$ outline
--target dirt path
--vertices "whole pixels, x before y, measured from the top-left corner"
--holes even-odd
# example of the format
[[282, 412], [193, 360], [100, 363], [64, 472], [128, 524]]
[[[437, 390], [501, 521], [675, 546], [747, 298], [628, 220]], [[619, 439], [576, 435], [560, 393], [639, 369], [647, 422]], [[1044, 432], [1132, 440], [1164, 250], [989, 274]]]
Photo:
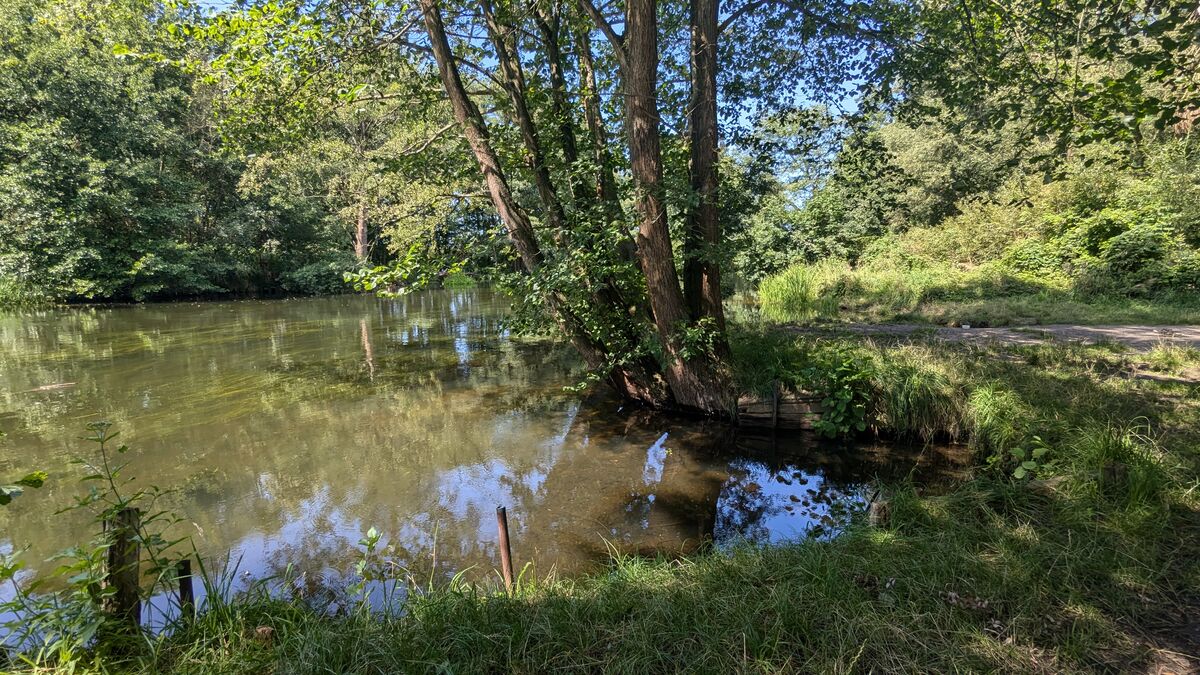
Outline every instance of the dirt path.
[[1030, 345], [1052, 340], [1090, 344], [1105, 342], [1120, 343], [1138, 351], [1147, 351], [1161, 343], [1173, 343], [1200, 348], [1200, 326], [1155, 326], [1135, 325], [1113, 326], [1088, 326], [1057, 324], [1022, 327], [990, 328], [952, 328], [910, 324], [849, 324], [832, 328], [794, 326], [789, 328], [797, 333], [816, 334], [844, 332], [885, 337], [932, 337], [945, 341], [982, 344], [995, 343], [1014, 345]]

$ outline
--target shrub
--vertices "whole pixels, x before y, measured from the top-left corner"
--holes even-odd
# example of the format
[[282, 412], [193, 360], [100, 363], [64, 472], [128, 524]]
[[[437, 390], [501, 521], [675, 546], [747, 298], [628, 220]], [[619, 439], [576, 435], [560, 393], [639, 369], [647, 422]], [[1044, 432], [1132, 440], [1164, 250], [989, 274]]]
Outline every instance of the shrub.
[[352, 254], [346, 253], [333, 253], [291, 271], [286, 272], [281, 276], [280, 287], [290, 293], [301, 295], [329, 295], [349, 292], [349, 287], [343, 279], [347, 270], [355, 269], [356, 262]]
[[975, 199], [960, 206], [961, 213], [930, 227], [912, 229], [902, 236], [899, 243], [909, 255], [932, 263], [945, 264], [969, 268], [1001, 257], [1005, 250], [1015, 242], [1022, 242], [1035, 237], [1033, 211], [1026, 206], [1002, 203], [980, 199]]
[[477, 281], [472, 277], [466, 273], [461, 271], [457, 271], [446, 275], [442, 281], [443, 288], [450, 289], [460, 289], [473, 288], [477, 285]]
[[1162, 263], [1166, 253], [1169, 240], [1167, 234], [1160, 228], [1151, 225], [1134, 227], [1114, 236], [1103, 244], [1101, 258], [1107, 265], [1111, 276], [1115, 282], [1127, 284], [1141, 284], [1152, 283], [1164, 275], [1165, 269]]
[[54, 302], [54, 298], [45, 291], [33, 285], [14, 278], [0, 278], [0, 310], [7, 309], [29, 309], [47, 306]]

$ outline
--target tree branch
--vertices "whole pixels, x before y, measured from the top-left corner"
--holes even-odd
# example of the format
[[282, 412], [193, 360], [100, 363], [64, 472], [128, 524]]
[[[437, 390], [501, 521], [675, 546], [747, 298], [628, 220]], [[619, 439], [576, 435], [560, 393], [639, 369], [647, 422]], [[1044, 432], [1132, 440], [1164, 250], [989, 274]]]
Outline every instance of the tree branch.
[[622, 71], [626, 71], [626, 59], [623, 35], [616, 33], [612, 26], [591, 0], [578, 0], [579, 5], [598, 27], [613, 47], [617, 60]]

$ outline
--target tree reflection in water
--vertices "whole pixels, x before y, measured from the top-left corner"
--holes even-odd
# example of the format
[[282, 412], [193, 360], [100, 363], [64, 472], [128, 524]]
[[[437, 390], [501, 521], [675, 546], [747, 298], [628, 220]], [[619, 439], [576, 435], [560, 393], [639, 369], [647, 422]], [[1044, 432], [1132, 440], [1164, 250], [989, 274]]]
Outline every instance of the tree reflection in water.
[[77, 438], [86, 420], [112, 419], [130, 447], [131, 475], [175, 492], [168, 506], [185, 518], [185, 530], [208, 557], [230, 553], [253, 578], [280, 573], [292, 566], [313, 586], [342, 577], [358, 555], [357, 542], [368, 527], [378, 528], [398, 565], [420, 578], [490, 575], [497, 564], [494, 509], [507, 505], [516, 561], [569, 573], [603, 564], [611, 547], [623, 552], [680, 555], [712, 542], [773, 542], [834, 533], [846, 510], [861, 504], [872, 480], [905, 475], [916, 465], [918, 480], [943, 481], [947, 466], [940, 449], [894, 448], [879, 444], [832, 444], [805, 436], [754, 436], [723, 425], [629, 410], [601, 390], [582, 398], [563, 389], [583, 377], [571, 349], [546, 341], [513, 340], [503, 325], [508, 301], [485, 290], [421, 293], [394, 300], [360, 297], [59, 310], [0, 319], [0, 421], [8, 435], [0, 440], [0, 465], [11, 475], [41, 467], [52, 471], [52, 481], [33, 499], [23, 499], [0, 512], [0, 548], [33, 547], [26, 559], [33, 565], [90, 536], [83, 522], [52, 516], [78, 492], [67, 458], [84, 450]]

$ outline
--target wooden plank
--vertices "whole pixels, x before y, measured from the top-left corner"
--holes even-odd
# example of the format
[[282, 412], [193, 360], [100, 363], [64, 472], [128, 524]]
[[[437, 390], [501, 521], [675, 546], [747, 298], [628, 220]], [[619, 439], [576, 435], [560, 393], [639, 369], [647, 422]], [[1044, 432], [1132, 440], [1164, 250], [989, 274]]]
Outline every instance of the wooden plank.
[[140, 623], [140, 547], [137, 535], [141, 520], [141, 511], [135, 508], [123, 508], [106, 525], [113, 537], [108, 553], [106, 575], [106, 583], [115, 591], [106, 598], [105, 609], [123, 623], [136, 630]]

